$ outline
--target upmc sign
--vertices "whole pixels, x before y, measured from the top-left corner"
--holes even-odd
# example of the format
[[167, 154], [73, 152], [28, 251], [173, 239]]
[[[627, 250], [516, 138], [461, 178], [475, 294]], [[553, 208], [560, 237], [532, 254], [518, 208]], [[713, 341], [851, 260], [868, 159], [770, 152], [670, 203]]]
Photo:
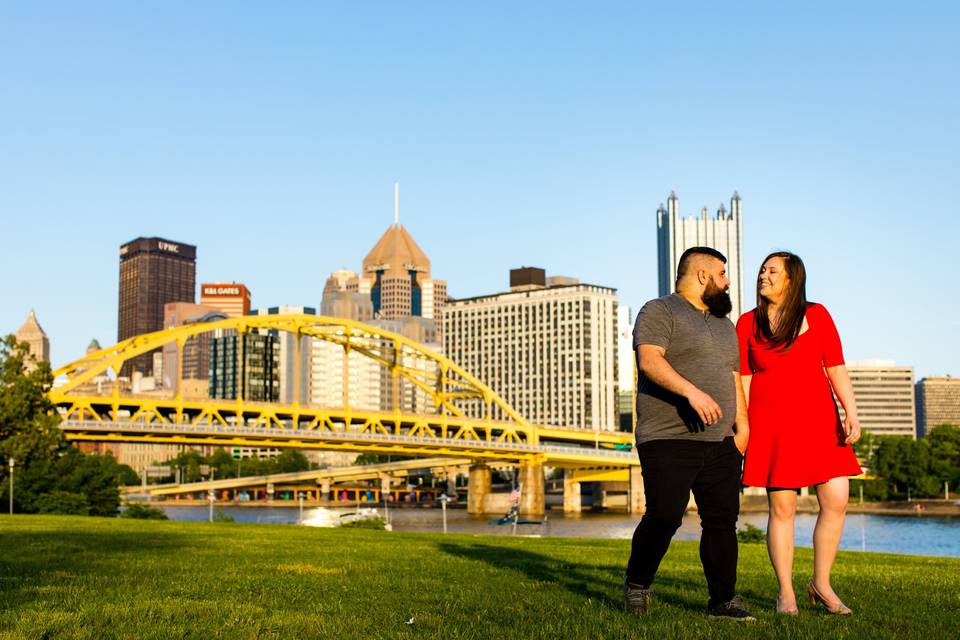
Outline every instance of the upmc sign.
[[237, 286], [227, 286], [205, 285], [202, 288], [202, 295], [207, 296], [237, 296], [241, 295], [241, 289]]

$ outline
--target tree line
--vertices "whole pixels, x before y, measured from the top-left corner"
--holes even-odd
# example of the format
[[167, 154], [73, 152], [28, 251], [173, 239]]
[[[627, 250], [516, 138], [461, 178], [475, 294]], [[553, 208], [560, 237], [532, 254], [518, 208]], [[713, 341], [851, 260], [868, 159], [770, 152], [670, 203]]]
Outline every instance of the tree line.
[[[915, 440], [905, 436], [874, 436], [867, 434], [858, 446], [858, 453], [866, 463], [867, 474], [874, 479], [855, 482], [863, 486], [865, 499], [879, 501], [912, 498], [943, 498], [946, 483], [951, 493], [960, 492], [960, 426], [944, 424], [931, 429], [924, 438]], [[853, 492], [859, 488], [854, 485]]]

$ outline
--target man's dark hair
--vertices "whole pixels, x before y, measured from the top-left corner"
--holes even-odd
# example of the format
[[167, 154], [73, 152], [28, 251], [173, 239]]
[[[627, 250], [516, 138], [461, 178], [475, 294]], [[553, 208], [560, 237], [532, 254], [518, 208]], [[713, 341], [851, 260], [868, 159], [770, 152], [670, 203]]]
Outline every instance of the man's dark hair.
[[702, 246], [695, 246], [684, 251], [679, 260], [677, 270], [677, 282], [686, 274], [692, 258], [697, 255], [707, 255], [718, 259], [725, 264], [728, 259], [719, 251], [710, 247]]

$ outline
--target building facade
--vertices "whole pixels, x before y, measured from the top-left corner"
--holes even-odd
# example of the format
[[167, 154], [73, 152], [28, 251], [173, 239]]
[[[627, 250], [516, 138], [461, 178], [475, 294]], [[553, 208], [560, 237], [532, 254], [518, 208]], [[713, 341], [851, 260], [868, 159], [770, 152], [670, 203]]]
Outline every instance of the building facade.
[[[47, 335], [40, 325], [36, 317], [34, 310], [31, 309], [25, 322], [15, 334], [16, 341], [28, 344], [30, 355], [34, 358], [37, 363], [50, 361], [50, 344]], [[27, 370], [32, 370], [37, 364], [28, 361], [24, 363]]]
[[211, 398], [222, 399], [241, 399], [245, 401], [264, 402], [278, 402], [280, 397], [279, 362], [280, 342], [275, 336], [255, 333], [246, 333], [241, 335], [225, 335], [213, 338], [211, 342], [211, 356], [209, 392]]
[[[209, 331], [188, 338], [183, 345], [182, 352], [175, 341], [162, 346], [163, 362], [159, 372], [154, 372], [155, 377], [159, 375], [161, 388], [179, 392], [178, 380], [183, 383], [183, 397], [189, 399], [199, 399], [208, 397], [211, 356], [211, 343], [215, 336], [213, 331]], [[192, 324], [216, 322], [227, 318], [226, 314], [216, 307], [207, 305], [182, 302], [165, 304], [164, 311], [164, 329], [170, 329]], [[181, 356], [183, 360], [181, 369], [180, 360]]]
[[960, 379], [947, 377], [927, 377], [920, 380], [916, 386], [917, 420], [918, 436], [922, 437], [935, 427], [945, 423], [960, 426]]
[[436, 320], [447, 297], [446, 281], [432, 279], [430, 261], [403, 226], [397, 222], [389, 227], [362, 262], [362, 276], [368, 283], [375, 318], [390, 319], [404, 318], [414, 316]]
[[[576, 282], [569, 278], [546, 279], [542, 270], [526, 268], [511, 271], [511, 292], [448, 301], [442, 316], [442, 342], [445, 355], [496, 391], [502, 398], [531, 423], [607, 431], [617, 430], [619, 424], [618, 397], [617, 315], [618, 299], [615, 289]], [[482, 417], [483, 406], [477, 403], [468, 408], [468, 416]], [[494, 415], [494, 419], [506, 419], [501, 415]]]
[[[274, 330], [259, 330], [259, 332], [273, 336], [279, 344], [278, 359], [278, 369], [279, 381], [278, 398], [280, 402], [287, 404], [297, 403], [304, 404], [310, 402], [313, 340], [310, 336], [300, 336], [298, 345], [298, 338], [291, 333]], [[297, 314], [316, 315], [316, 309], [312, 307], [284, 305], [251, 311], [250, 315], [280, 315]]]
[[744, 311], [754, 306], [751, 300], [745, 298], [742, 258], [743, 252], [743, 226], [741, 200], [736, 190], [731, 199], [729, 212], [722, 203], [713, 219], [705, 206], [701, 211], [700, 216], [682, 217], [679, 212], [679, 202], [675, 193], [671, 191], [666, 207], [661, 203], [657, 210], [658, 254], [658, 288], [660, 297], [675, 291], [678, 261], [685, 250], [695, 246], [706, 246], [716, 249], [727, 257], [727, 274], [730, 279], [730, 295], [733, 306], [730, 317], [735, 322]]
[[[152, 237], [148, 238], [138, 238], [120, 246], [118, 329], [118, 341], [163, 329], [164, 305], [171, 302], [195, 302], [196, 246]], [[159, 350], [143, 354], [125, 362], [120, 375], [130, 377], [135, 370], [144, 376], [153, 376], [155, 357], [162, 362], [162, 356]]]
[[[917, 437], [913, 372], [912, 367], [896, 366], [894, 361], [874, 360], [875, 361], [848, 362], [846, 366], [853, 386], [861, 427], [865, 432], [875, 435], [891, 435]], [[841, 419], [845, 417], [844, 409], [838, 403]]]
[[250, 315], [251, 307], [251, 295], [249, 290], [244, 284], [235, 283], [205, 283], [200, 285], [200, 304], [218, 309], [228, 317], [238, 317]]

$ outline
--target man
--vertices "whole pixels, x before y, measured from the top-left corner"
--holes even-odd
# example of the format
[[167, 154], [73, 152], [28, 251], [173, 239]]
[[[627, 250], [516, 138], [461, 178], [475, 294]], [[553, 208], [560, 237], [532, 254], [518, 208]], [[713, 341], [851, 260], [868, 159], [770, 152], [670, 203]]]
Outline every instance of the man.
[[647, 302], [637, 316], [634, 332], [638, 369], [636, 443], [645, 487], [646, 512], [635, 531], [625, 581], [624, 605], [627, 612], [639, 616], [647, 613], [650, 589], [660, 563], [684, 515], [691, 490], [694, 496], [702, 524], [700, 555], [709, 591], [707, 611], [711, 617], [754, 620], [735, 591], [738, 548], [736, 533], [742, 460], [748, 436], [746, 403], [739, 377], [739, 352], [735, 327], [727, 317], [732, 308], [723, 254], [709, 247], [693, 247], [684, 252], [679, 262], [675, 293]]

